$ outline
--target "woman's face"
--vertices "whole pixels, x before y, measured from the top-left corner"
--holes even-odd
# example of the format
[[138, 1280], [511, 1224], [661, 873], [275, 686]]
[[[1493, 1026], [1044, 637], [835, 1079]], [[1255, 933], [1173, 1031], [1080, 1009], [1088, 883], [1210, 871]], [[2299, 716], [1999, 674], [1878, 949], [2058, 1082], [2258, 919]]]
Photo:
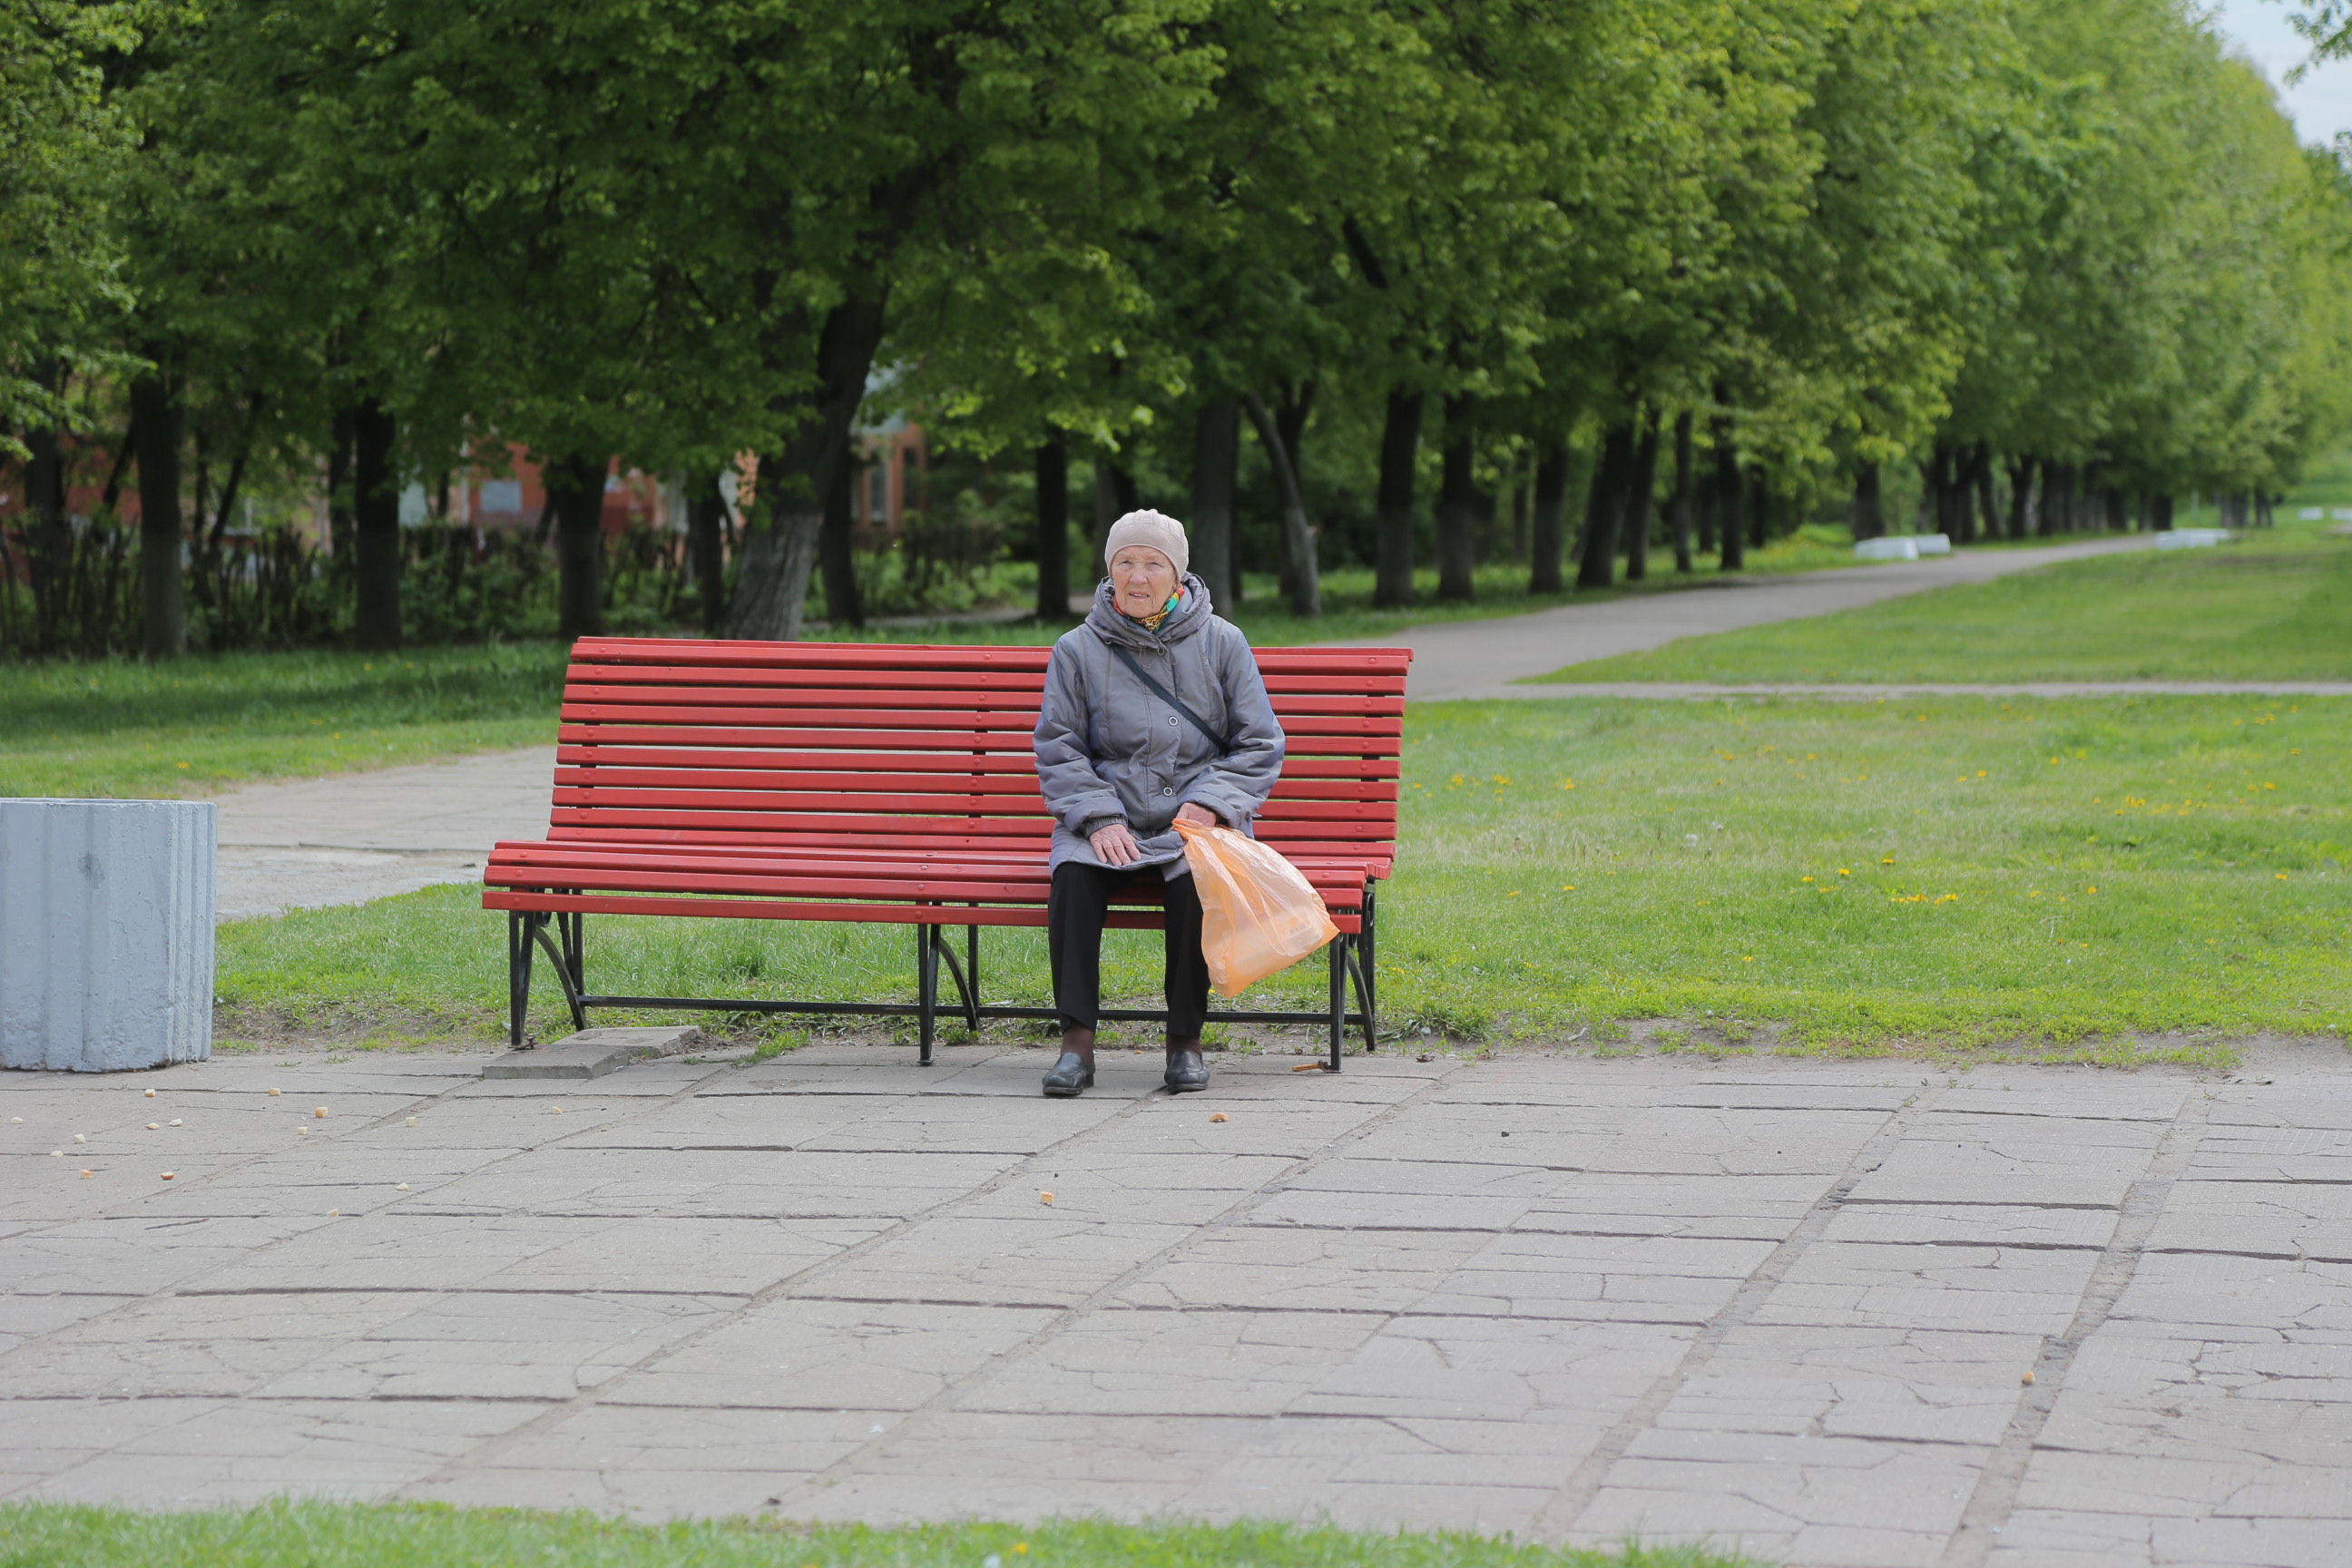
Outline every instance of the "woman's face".
[[1143, 618], [1161, 611], [1176, 588], [1176, 573], [1172, 563], [1163, 552], [1147, 546], [1132, 545], [1121, 548], [1112, 558], [1109, 569], [1116, 609], [1133, 618]]

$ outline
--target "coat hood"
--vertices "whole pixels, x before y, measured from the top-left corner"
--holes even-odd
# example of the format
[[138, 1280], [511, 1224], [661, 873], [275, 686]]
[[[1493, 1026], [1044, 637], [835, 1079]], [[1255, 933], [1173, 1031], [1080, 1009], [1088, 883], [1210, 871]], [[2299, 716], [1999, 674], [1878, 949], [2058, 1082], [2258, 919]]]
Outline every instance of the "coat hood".
[[1162, 648], [1190, 639], [1207, 627], [1214, 612], [1206, 585], [1196, 576], [1188, 573], [1182, 578], [1183, 599], [1155, 631], [1120, 613], [1113, 604], [1111, 584], [1107, 580], [1098, 584], [1085, 625], [1104, 642], [1137, 648]]

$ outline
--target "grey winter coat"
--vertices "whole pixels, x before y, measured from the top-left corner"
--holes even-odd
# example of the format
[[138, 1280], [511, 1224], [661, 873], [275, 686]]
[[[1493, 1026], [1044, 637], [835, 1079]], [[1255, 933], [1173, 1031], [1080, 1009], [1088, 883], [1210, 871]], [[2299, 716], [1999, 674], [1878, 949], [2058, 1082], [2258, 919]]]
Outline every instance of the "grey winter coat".
[[[1204, 584], [1187, 574], [1183, 601], [1155, 631], [1118, 613], [1104, 583], [1086, 621], [1055, 642], [1034, 742], [1044, 798], [1057, 820], [1049, 863], [1102, 865], [1088, 841], [1092, 831], [1123, 819], [1144, 852], [1134, 868], [1160, 866], [1167, 879], [1189, 874], [1181, 838], [1170, 827], [1177, 809], [1196, 802], [1245, 834], [1278, 779], [1286, 744], [1245, 636], [1215, 615]], [[1113, 643], [1127, 649], [1146, 670], [1232, 743], [1224, 752], [1143, 683], [1110, 651]]]

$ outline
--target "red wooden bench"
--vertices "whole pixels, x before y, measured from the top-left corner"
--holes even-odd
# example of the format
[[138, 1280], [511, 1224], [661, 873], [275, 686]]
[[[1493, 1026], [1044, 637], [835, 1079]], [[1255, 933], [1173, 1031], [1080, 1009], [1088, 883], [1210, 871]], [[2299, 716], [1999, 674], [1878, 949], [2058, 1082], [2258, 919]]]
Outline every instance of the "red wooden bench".
[[[510, 1041], [521, 1046], [536, 946], [554, 963], [575, 1027], [595, 1008], [916, 1016], [922, 1063], [931, 1062], [944, 959], [957, 994], [951, 1010], [975, 1030], [983, 1017], [1053, 1018], [1053, 1008], [982, 1003], [980, 928], [1045, 924], [1051, 823], [1037, 786], [1032, 744], [1048, 648], [611, 638], [581, 639], [566, 676], [550, 832], [545, 841], [499, 843], [486, 868], [484, 907], [509, 911]], [[1335, 1071], [1348, 1024], [1376, 1042], [1375, 885], [1388, 876], [1394, 853], [1406, 648], [1261, 649], [1256, 656], [1288, 741], [1286, 766], [1255, 830], [1294, 861], [1323, 897], [1341, 934], [1329, 947], [1328, 1005], [1321, 1011], [1215, 1010], [1212, 1021], [1324, 1024]], [[900, 923], [915, 927], [917, 998], [912, 1004], [615, 995], [587, 989], [583, 921], [590, 913]], [[1134, 881], [1111, 911], [1112, 926], [1158, 929], [1160, 884], [1155, 872]], [[1108, 1020], [1163, 1019], [1164, 1010], [1106, 1009]], [[961, 960], [943, 932], [952, 925], [966, 930]]]

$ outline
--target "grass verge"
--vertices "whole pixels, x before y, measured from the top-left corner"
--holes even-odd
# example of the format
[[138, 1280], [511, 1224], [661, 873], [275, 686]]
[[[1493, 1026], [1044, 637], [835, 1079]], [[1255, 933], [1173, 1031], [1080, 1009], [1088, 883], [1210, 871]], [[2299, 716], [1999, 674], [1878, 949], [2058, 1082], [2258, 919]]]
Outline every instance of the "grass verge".
[[1574, 665], [1544, 679], [1559, 682], [1650, 680], [1745, 683], [2333, 679], [2352, 679], [2352, 538], [2328, 535], [2322, 523], [2295, 521], [2212, 549], [2137, 552], [2064, 563], [2045, 570], [1907, 596], [1838, 614], [1680, 640], [1655, 650]]
[[1120, 1564], [1135, 1568], [1738, 1568], [1750, 1563], [1694, 1547], [1626, 1547], [1622, 1552], [1554, 1549], [1465, 1534], [1431, 1532], [1369, 1533], [1265, 1523], [1121, 1525], [1099, 1521], [1063, 1521], [1028, 1526], [971, 1522], [887, 1529], [735, 1519], [646, 1526], [576, 1512], [559, 1514], [420, 1505], [279, 1504], [244, 1509], [160, 1513], [58, 1505], [0, 1505], [0, 1562], [53, 1568], [493, 1568], [559, 1563], [572, 1568], [953, 1568]]
[[[1619, 1037], [1627, 1020], [1670, 1019], [1697, 1047], [1851, 1051], [2018, 1049], [2058, 1059], [2221, 1061], [2225, 1036], [2343, 1034], [2351, 1026], [2352, 701], [2170, 698], [2000, 703], [1994, 700], [1435, 703], [1409, 711], [1400, 871], [1382, 899], [1381, 1013], [1392, 1036]], [[421, 1032], [491, 1037], [503, 1002], [503, 929], [467, 889], [223, 927], [219, 973], [226, 1038], [247, 1018], [388, 1042]], [[875, 1000], [912, 994], [913, 939], [905, 928], [600, 917], [587, 922], [592, 985], [646, 994]], [[982, 987], [992, 1002], [1047, 999], [1041, 932], [987, 932]], [[1113, 994], [1149, 995], [1160, 972], [1156, 933], [1109, 933], [1105, 984]], [[1325, 984], [1314, 960], [1250, 994], [1314, 1007]], [[537, 1029], [562, 1033], [552, 986], [542, 973]]]

